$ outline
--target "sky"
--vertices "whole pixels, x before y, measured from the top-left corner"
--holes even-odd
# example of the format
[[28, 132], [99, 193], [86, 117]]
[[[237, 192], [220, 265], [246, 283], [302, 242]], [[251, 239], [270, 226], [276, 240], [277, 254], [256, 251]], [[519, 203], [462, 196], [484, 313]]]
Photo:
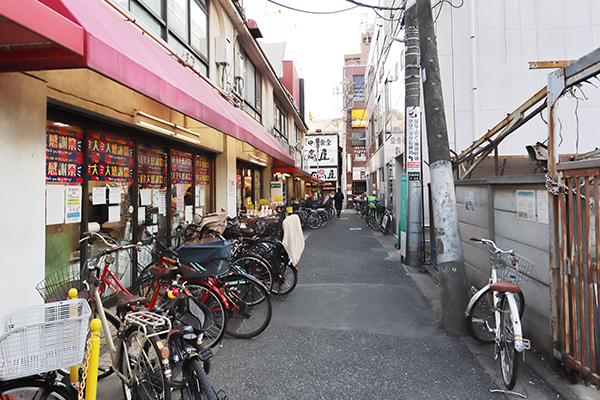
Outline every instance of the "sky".
[[[368, 14], [372, 19], [373, 11], [364, 7], [358, 7], [341, 13], [318, 15], [293, 11], [276, 5], [264, 0], [245, 0], [243, 4], [247, 19], [255, 19], [264, 38], [258, 41], [270, 41], [270, 37], [277, 36], [283, 28], [287, 31], [288, 45], [296, 49], [295, 54], [298, 59], [294, 60], [299, 77], [305, 80], [305, 112], [308, 120], [309, 113], [315, 119], [330, 119], [342, 117], [343, 98], [341, 93], [344, 61], [344, 55], [360, 53], [361, 21], [366, 21]], [[298, 9], [316, 12], [322, 12], [342, 10], [354, 7], [352, 3], [342, 0], [274, 0], [280, 4]], [[285, 15], [285, 27], [281, 24], [274, 27], [274, 14], [280, 13]]]

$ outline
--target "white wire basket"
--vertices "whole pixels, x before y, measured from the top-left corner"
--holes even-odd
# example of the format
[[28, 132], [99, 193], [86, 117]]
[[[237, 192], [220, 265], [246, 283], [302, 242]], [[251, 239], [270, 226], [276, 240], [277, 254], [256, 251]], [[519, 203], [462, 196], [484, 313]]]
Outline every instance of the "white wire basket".
[[58, 302], [48, 303], [15, 311], [2, 319], [0, 323], [0, 379], [5, 380], [29, 376], [81, 364], [86, 347], [91, 311], [88, 303], [83, 298]]
[[524, 284], [528, 279], [531, 271], [534, 265], [531, 261], [515, 253], [515, 258], [517, 262], [515, 266], [512, 265], [510, 254], [501, 254], [498, 258], [498, 277], [506, 281], [520, 285]]

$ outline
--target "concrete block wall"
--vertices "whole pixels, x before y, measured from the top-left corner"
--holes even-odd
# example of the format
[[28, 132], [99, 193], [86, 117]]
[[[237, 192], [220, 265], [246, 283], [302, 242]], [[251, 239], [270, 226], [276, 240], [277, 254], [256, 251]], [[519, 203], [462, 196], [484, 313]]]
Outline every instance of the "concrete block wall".
[[[521, 287], [525, 297], [526, 309], [523, 320], [525, 334], [539, 350], [551, 354], [549, 245], [549, 224], [544, 222], [548, 220], [547, 209], [538, 210], [537, 198], [548, 195], [543, 174], [530, 175], [495, 177], [479, 180], [455, 182], [457, 204], [467, 279], [469, 284], [479, 289], [487, 283], [490, 273], [490, 247], [470, 241], [470, 237], [492, 238], [501, 249], [511, 249], [534, 263], [534, 267]], [[517, 190], [534, 190], [536, 200], [535, 221], [521, 219], [517, 217]], [[467, 207], [466, 199], [474, 199], [473, 207]]]

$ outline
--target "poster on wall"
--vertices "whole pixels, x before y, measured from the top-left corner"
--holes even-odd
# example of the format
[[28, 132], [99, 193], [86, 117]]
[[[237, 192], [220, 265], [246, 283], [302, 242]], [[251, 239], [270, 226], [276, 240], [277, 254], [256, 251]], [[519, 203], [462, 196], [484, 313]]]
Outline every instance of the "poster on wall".
[[420, 107], [410, 106], [406, 110], [406, 114], [407, 118], [406, 123], [407, 134], [406, 135], [407, 139], [406, 152], [406, 168], [409, 181], [416, 181], [421, 180], [421, 130], [420, 117], [421, 119]]
[[48, 123], [46, 135], [46, 182], [83, 183], [83, 132], [69, 127], [59, 127]]
[[470, 190], [466, 190], [465, 193], [465, 207], [466, 211], [473, 212], [474, 212], [475, 198], [474, 191]]
[[65, 223], [77, 223], [81, 222], [82, 198], [82, 186], [67, 186], [65, 193], [65, 203], [66, 207], [65, 214]]
[[133, 182], [133, 167], [134, 163], [133, 154], [133, 142], [97, 133], [92, 133], [88, 143], [88, 176], [91, 181], [114, 182]]
[[138, 180], [141, 188], [163, 188], [166, 184], [166, 154], [149, 149], [140, 148], [138, 151]]
[[531, 190], [516, 190], [516, 201], [517, 219], [527, 220], [528, 221], [535, 221], [535, 191]]
[[192, 184], [192, 157], [190, 154], [177, 151], [172, 151], [172, 180], [173, 184]]

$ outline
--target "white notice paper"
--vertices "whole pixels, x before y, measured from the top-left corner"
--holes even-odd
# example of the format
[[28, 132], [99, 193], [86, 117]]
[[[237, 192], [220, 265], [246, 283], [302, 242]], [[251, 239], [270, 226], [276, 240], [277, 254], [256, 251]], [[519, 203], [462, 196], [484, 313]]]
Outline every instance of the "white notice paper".
[[92, 204], [95, 205], [101, 205], [106, 204], [106, 187], [94, 187], [92, 193]]
[[140, 201], [142, 206], [148, 206], [152, 204], [152, 189], [147, 188], [145, 189], [141, 189], [139, 190], [140, 196]]
[[535, 191], [531, 190], [516, 190], [517, 204], [517, 218], [522, 220], [535, 221]]
[[538, 190], [536, 198], [537, 198], [537, 206], [538, 222], [546, 224], [550, 223], [549, 222], [548, 199], [548, 192], [545, 190]]
[[46, 185], [46, 225], [63, 224], [65, 219], [65, 185]]
[[141, 207], [138, 208], [138, 225], [142, 225], [145, 224], [146, 218], [146, 207], [141, 206]]
[[117, 222], [121, 220], [120, 209], [120, 205], [113, 205], [108, 207], [108, 222]]
[[119, 187], [110, 187], [109, 190], [109, 204], [120, 204], [121, 200], [121, 191]]

